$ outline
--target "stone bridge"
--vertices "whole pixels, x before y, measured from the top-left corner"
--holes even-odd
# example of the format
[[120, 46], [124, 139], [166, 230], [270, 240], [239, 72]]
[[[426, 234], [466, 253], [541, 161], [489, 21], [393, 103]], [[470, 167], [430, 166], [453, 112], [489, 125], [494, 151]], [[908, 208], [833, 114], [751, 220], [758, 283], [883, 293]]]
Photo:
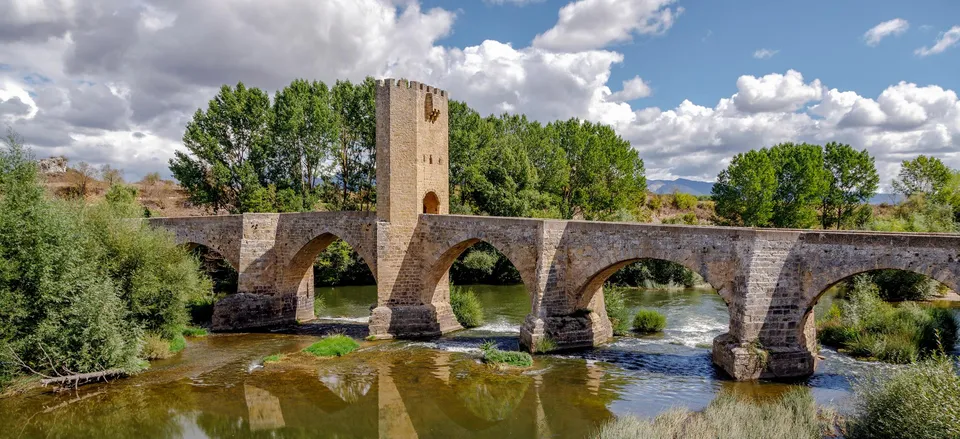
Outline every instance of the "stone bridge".
[[461, 329], [450, 308], [448, 272], [451, 265], [467, 248], [482, 241], [493, 245], [515, 265], [529, 294], [531, 310], [521, 329], [521, 344], [531, 350], [541, 339], [550, 338], [561, 348], [585, 348], [607, 342], [612, 335], [603, 300], [603, 282], [617, 270], [637, 260], [658, 259], [678, 263], [700, 274], [725, 299], [730, 315], [729, 332], [714, 339], [713, 360], [735, 379], [782, 378], [811, 375], [817, 363], [813, 306], [828, 287], [855, 274], [878, 269], [900, 269], [925, 274], [956, 290], [960, 276], [960, 235], [910, 234], [734, 228], [464, 216], [448, 215], [447, 104], [445, 92], [412, 82], [385, 80], [377, 86], [378, 199], [376, 213], [322, 212], [149, 219], [151, 225], [169, 230], [182, 245], [204, 245], [222, 255], [239, 273], [238, 292], [215, 304], [214, 330], [235, 330], [268, 326], [313, 318], [313, 260], [337, 237], [351, 245], [369, 266], [378, 284], [378, 301], [370, 316], [369, 331], [376, 338], [432, 337]]

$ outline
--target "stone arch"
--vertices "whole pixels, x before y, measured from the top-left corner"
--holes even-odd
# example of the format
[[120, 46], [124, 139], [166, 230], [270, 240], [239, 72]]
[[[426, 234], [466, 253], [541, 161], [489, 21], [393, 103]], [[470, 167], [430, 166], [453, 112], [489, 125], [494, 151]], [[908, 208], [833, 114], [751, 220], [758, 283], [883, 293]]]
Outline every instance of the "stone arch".
[[375, 282], [377, 280], [375, 263], [375, 259], [365, 251], [363, 247], [356, 245], [342, 235], [332, 232], [324, 232], [312, 237], [309, 241], [299, 246], [298, 250], [294, 253], [284, 265], [283, 270], [283, 283], [286, 289], [293, 289], [298, 292], [308, 292], [312, 297], [313, 279], [311, 270], [318, 255], [334, 242], [339, 239], [347, 243], [361, 257], [373, 276]]
[[[535, 254], [528, 255], [518, 252], [513, 245], [503, 245], [488, 237], [473, 237], [463, 239], [452, 245], [448, 244], [444, 251], [428, 256], [427, 269], [425, 279], [423, 303], [427, 304], [437, 302], [437, 292], [446, 292], [447, 285], [443, 280], [447, 279], [449, 270], [458, 257], [471, 247], [481, 242], [489, 244], [506, 257], [511, 264], [518, 270], [522, 281], [531, 298], [531, 309], [536, 309], [533, 304], [534, 292], [533, 288], [537, 284], [534, 269], [536, 265]], [[441, 299], [448, 301], [449, 296]]]
[[815, 280], [804, 288], [804, 306], [802, 310], [802, 316], [798, 327], [800, 344], [814, 352], [817, 342], [814, 308], [826, 292], [838, 284], [848, 280], [860, 274], [881, 270], [896, 270], [920, 274], [945, 285], [952, 290], [957, 291], [958, 280], [960, 278], [957, 274], [958, 266], [946, 269], [936, 269], [930, 265], [924, 264], [919, 264], [911, 258], [896, 257], [888, 258], [877, 259], [874, 264], [855, 263], [851, 264], [837, 264], [821, 276], [816, 276]]
[[[440, 214], [440, 202], [439, 198], [435, 192], [431, 191], [424, 196], [422, 206], [423, 210], [422, 211], [423, 214]], [[431, 157], [431, 163], [432, 161], [432, 155]]]

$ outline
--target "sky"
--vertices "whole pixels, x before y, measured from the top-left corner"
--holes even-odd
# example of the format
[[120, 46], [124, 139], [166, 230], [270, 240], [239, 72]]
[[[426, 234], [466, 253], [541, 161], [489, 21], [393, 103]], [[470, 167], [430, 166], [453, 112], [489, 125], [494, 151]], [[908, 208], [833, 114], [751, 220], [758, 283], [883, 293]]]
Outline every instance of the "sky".
[[521, 113], [543, 122], [574, 117], [609, 124], [642, 155], [650, 179], [687, 178], [712, 181], [737, 153], [788, 141], [822, 143], [837, 141], [872, 152], [886, 189], [902, 161], [925, 153], [960, 169], [960, 0], [808, 0], [802, 1], [728, 0], [65, 0], [0, 0], [0, 122], [21, 134], [37, 157], [60, 155], [97, 165], [107, 163], [122, 170], [133, 181], [152, 171], [169, 177], [168, 161], [181, 146], [182, 131], [194, 112], [205, 107], [221, 85], [242, 82], [273, 92], [297, 78], [323, 80], [402, 77], [440, 87], [484, 114]]

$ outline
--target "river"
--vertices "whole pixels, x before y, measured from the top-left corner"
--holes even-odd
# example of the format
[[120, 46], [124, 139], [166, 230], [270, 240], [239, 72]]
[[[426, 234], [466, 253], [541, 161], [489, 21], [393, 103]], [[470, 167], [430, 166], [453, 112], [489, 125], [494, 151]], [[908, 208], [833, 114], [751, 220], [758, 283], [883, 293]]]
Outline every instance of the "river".
[[[728, 391], [749, 397], [775, 396], [790, 387], [784, 383], [728, 381], [711, 365], [709, 343], [728, 328], [727, 306], [714, 291], [695, 289], [667, 291], [627, 290], [630, 309], [651, 308], [666, 314], [668, 324], [662, 335], [622, 337], [604, 347], [575, 353], [539, 356], [531, 370], [498, 372], [478, 363], [478, 345], [492, 339], [505, 348], [516, 348], [520, 325], [531, 306], [523, 286], [473, 286], [488, 315], [485, 325], [427, 342], [362, 342], [362, 349], [344, 358], [324, 360], [295, 357], [279, 364], [261, 364], [266, 355], [297, 352], [317, 339], [318, 335], [335, 329], [362, 338], [371, 305], [377, 300], [375, 287], [317, 288], [326, 305], [319, 321], [271, 333], [213, 335], [189, 340], [187, 349], [169, 360], [153, 362], [148, 372], [112, 383], [88, 386], [64, 394], [36, 393], [0, 400], [0, 437], [114, 437], [118, 438], [171, 437], [221, 438], [234, 437], [440, 438], [461, 437], [491, 438], [520, 437], [585, 438], [606, 420], [625, 413], [651, 417], [673, 407], [703, 408], [720, 392]], [[861, 362], [824, 348], [824, 359], [815, 375], [796, 384], [809, 387], [817, 402], [844, 410], [849, 395], [851, 378], [868, 371], [895, 366]]]

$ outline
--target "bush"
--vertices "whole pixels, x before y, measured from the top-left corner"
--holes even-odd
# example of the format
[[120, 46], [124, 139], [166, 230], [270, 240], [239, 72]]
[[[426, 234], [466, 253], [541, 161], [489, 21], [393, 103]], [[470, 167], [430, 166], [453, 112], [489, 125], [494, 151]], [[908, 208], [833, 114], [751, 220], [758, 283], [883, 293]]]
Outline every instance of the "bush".
[[141, 357], [147, 360], [167, 359], [173, 355], [170, 342], [155, 334], [147, 334], [144, 339], [144, 342], [140, 353]]
[[692, 225], [696, 225], [700, 223], [695, 213], [688, 212], [686, 213], [663, 219], [663, 224], [673, 224]]
[[835, 417], [831, 413], [819, 412], [809, 391], [805, 389], [796, 389], [788, 392], [780, 398], [761, 402], [754, 402], [742, 400], [728, 393], [722, 393], [701, 412], [694, 412], [684, 409], [674, 409], [662, 414], [651, 420], [645, 420], [632, 416], [619, 417], [603, 425], [596, 436], [601, 439], [663, 439], [686, 438], [787, 439], [820, 439], [833, 433]]
[[629, 316], [629, 312], [626, 306], [625, 296], [623, 288], [614, 286], [606, 286], [603, 291], [604, 303], [608, 319], [610, 320], [614, 335], [622, 336], [628, 333], [630, 329]]
[[607, 281], [607, 285], [625, 286], [647, 288], [690, 288], [702, 283], [703, 279], [699, 275], [680, 264], [660, 259], [646, 259], [632, 263], [614, 273]]
[[960, 432], [960, 377], [956, 368], [947, 356], [937, 355], [932, 358], [903, 369], [873, 373], [854, 383], [854, 414], [849, 420], [847, 437], [851, 439], [874, 438], [907, 439], [959, 438]]
[[651, 194], [648, 199], [647, 204], [650, 210], [657, 212], [662, 208], [662, 199], [659, 195], [655, 194]]
[[535, 343], [534, 352], [537, 353], [547, 353], [557, 349], [557, 343], [551, 338], [546, 336], [541, 338]]
[[666, 317], [662, 314], [653, 310], [641, 309], [635, 314], [633, 321], [633, 330], [637, 332], [646, 334], [660, 332], [666, 327]]
[[533, 366], [533, 359], [531, 355], [525, 352], [513, 351], [503, 351], [496, 348], [493, 342], [485, 342], [480, 347], [483, 354], [483, 361], [486, 363], [501, 366], [509, 366], [525, 368]]
[[878, 270], [869, 273], [873, 281], [878, 287], [880, 297], [887, 301], [917, 301], [926, 300], [938, 294], [940, 285], [937, 281], [922, 274], [903, 270]]
[[359, 348], [359, 344], [348, 336], [340, 334], [326, 337], [320, 341], [313, 344], [302, 351], [320, 357], [339, 357], [347, 354]]
[[698, 201], [696, 196], [691, 194], [675, 192], [673, 196], [674, 198], [674, 205], [677, 209], [684, 210], [690, 209], [696, 206]]
[[453, 312], [458, 322], [465, 328], [472, 328], [482, 325], [484, 321], [483, 309], [480, 301], [472, 290], [460, 286], [450, 285], [450, 301]]
[[825, 317], [818, 320], [818, 339], [821, 344], [843, 349], [855, 357], [871, 358], [890, 363], [902, 364], [911, 363], [936, 353], [940, 346], [953, 346], [957, 338], [957, 324], [948, 310], [921, 306], [913, 302], [904, 303], [897, 307], [883, 301], [879, 295], [879, 289], [868, 275], [859, 275], [852, 281], [853, 287], [847, 292], [845, 300], [835, 303]]

